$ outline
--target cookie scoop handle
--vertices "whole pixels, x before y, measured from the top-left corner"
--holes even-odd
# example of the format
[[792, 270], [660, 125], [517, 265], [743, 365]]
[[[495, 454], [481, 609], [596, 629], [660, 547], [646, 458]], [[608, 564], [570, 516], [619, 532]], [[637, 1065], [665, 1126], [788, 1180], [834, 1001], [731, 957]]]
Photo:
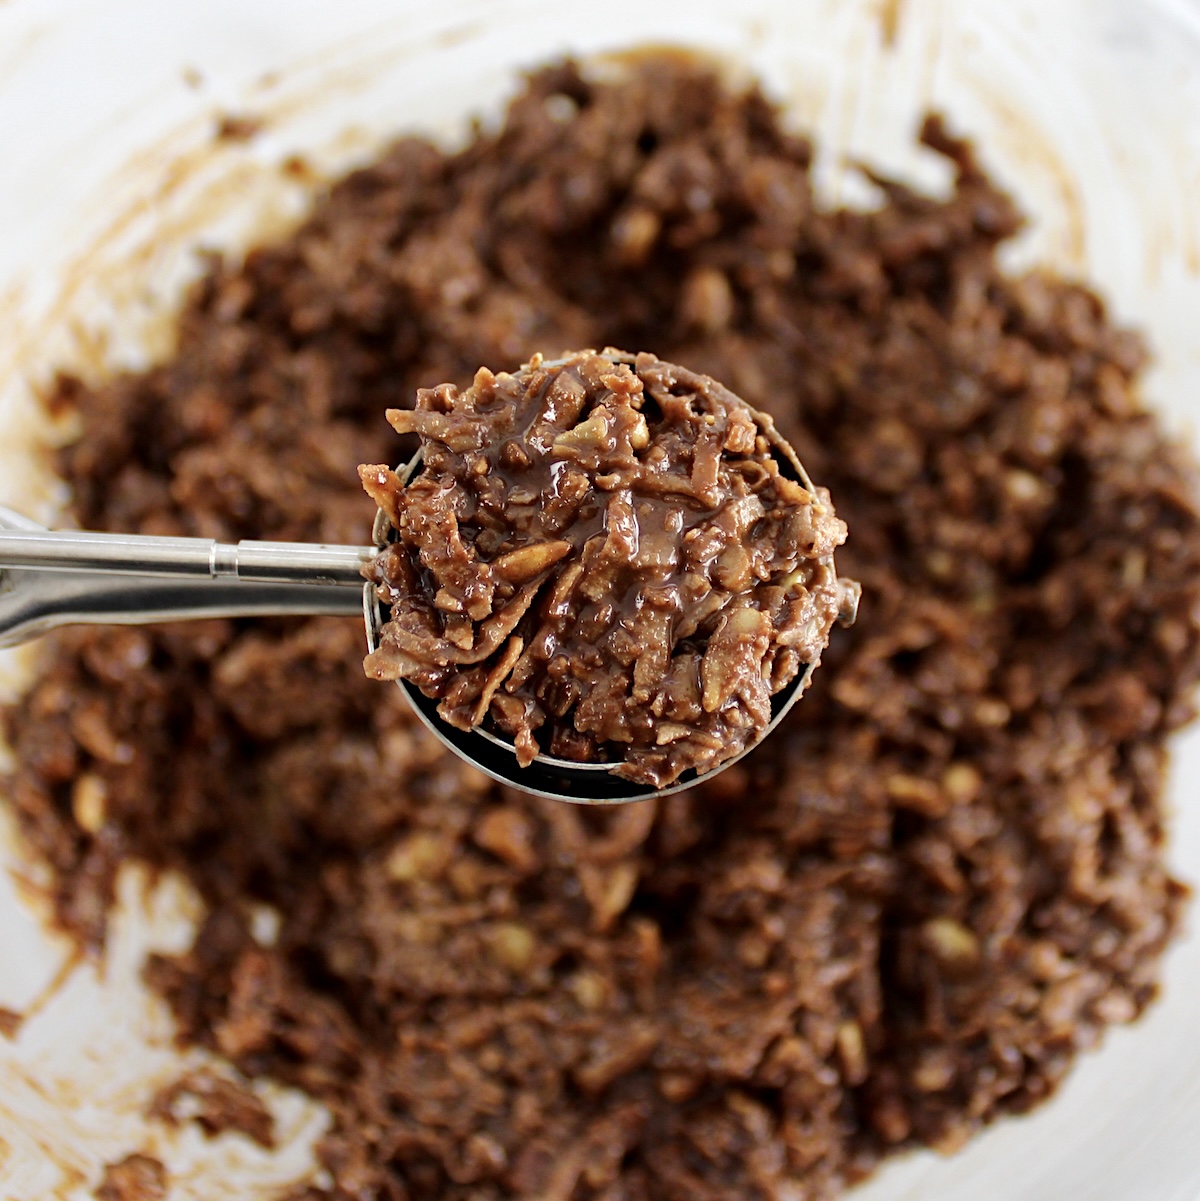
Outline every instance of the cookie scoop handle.
[[214, 540], [48, 530], [12, 510], [0, 508], [0, 646], [14, 646], [56, 627], [69, 624], [142, 624], [167, 621], [258, 616], [317, 615], [363, 615], [365, 581], [360, 570], [378, 551], [372, 547], [245, 541], [225, 544]]

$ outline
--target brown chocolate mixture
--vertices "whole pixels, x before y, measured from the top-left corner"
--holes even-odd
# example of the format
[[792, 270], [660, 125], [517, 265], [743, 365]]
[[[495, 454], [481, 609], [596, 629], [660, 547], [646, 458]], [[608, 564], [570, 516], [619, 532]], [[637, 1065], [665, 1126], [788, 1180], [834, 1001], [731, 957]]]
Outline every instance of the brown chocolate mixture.
[[[678, 796], [597, 813], [500, 789], [444, 753], [412, 720], [399, 692], [363, 678], [361, 625], [348, 619], [69, 632], [50, 641], [39, 681], [4, 721], [18, 764], [6, 788], [33, 846], [55, 867], [60, 916], [88, 943], [102, 938], [115, 864], [132, 854], [186, 871], [212, 906], [193, 951], [149, 968], [189, 1039], [220, 1050], [245, 1074], [287, 1081], [326, 1101], [335, 1118], [319, 1149], [335, 1198], [697, 1201], [830, 1197], [910, 1140], [951, 1149], [994, 1116], [1036, 1106], [1110, 1023], [1132, 1020], [1151, 999], [1184, 893], [1162, 862], [1164, 738], [1187, 718], [1200, 664], [1200, 527], [1191, 467], [1138, 402], [1139, 339], [1110, 325], [1093, 293], [1040, 275], [1005, 276], [994, 251], [1020, 224], [1013, 206], [934, 120], [923, 138], [958, 167], [954, 194], [940, 202], [883, 181], [887, 202], [875, 213], [817, 210], [809, 183], [810, 151], [759, 94], [733, 95], [703, 68], [649, 61], [626, 82], [588, 83], [572, 65], [541, 71], [513, 103], [503, 127], [452, 156], [411, 138], [335, 187], [293, 239], [208, 274], [185, 306], [173, 360], [94, 388], [63, 380], [55, 402], [79, 408], [85, 433], [59, 460], [84, 527], [357, 542], [373, 517], [352, 465], [397, 458], [379, 412], [439, 379], [467, 384], [479, 363], [516, 363], [530, 347], [641, 346], [710, 374], [774, 417], [853, 531], [838, 565], [865, 584], [861, 621], [835, 637], [796, 718], [743, 762]], [[251, 904], [279, 909], [278, 937], [254, 941]]]
[[241, 1133], [264, 1148], [271, 1149], [275, 1146], [274, 1119], [261, 1098], [251, 1090], [243, 1080], [219, 1074], [209, 1068], [200, 1068], [187, 1073], [161, 1090], [152, 1101], [147, 1113], [168, 1125], [176, 1126], [185, 1121], [194, 1121], [208, 1138], [232, 1131]]
[[136, 1152], [113, 1164], [107, 1165], [103, 1177], [94, 1194], [97, 1201], [164, 1201], [167, 1195], [167, 1173], [162, 1163], [155, 1158]]
[[614, 774], [656, 787], [670, 785], [686, 770], [708, 771], [755, 743], [772, 720], [772, 696], [817, 666], [843, 603], [852, 614], [856, 587], [839, 588], [832, 556], [847, 534], [824, 489], [816, 491], [766, 418], [713, 380], [652, 356], [586, 352], [510, 374], [481, 369], [465, 393], [450, 384], [418, 392], [416, 410], [388, 410], [395, 430], [421, 436], [422, 468], [406, 486], [386, 464], [359, 467], [365, 488], [390, 521], [397, 538], [367, 571], [390, 614], [364, 667], [373, 680], [408, 679], [438, 703], [440, 717], [463, 730], [485, 724], [511, 739], [522, 767], [543, 750], [569, 761], [618, 763]]
[[7, 1008], [0, 1007], [0, 1037], [12, 1040], [16, 1038], [23, 1022], [23, 1015]]

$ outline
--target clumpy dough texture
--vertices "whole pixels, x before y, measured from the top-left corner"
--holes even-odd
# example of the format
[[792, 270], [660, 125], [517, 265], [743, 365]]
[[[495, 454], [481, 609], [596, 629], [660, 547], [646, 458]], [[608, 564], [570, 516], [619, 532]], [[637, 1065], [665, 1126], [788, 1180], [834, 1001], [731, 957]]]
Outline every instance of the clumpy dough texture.
[[406, 485], [385, 464], [359, 467], [362, 482], [397, 534], [367, 572], [390, 613], [365, 667], [372, 679], [411, 681], [438, 703], [440, 717], [465, 730], [483, 724], [511, 740], [524, 767], [541, 751], [578, 762], [615, 762], [614, 774], [658, 788], [674, 783], [686, 770], [709, 771], [756, 741], [772, 719], [771, 697], [818, 664], [843, 601], [832, 556], [847, 534], [825, 491], [812, 488], [767, 419], [715, 381], [646, 354], [576, 353], [544, 366], [540, 358], [515, 375], [481, 369], [465, 393], [450, 384], [418, 392], [416, 409], [388, 411], [395, 430], [421, 436], [421, 469]]
[[[193, 949], [152, 960], [148, 978], [174, 1008], [183, 1037], [230, 1059], [245, 1076], [285, 1081], [321, 1098], [333, 1119], [316, 1152], [327, 1176], [304, 1196], [399, 1201], [756, 1201], [831, 1198], [899, 1147], [956, 1147], [988, 1120], [1038, 1105], [1110, 1024], [1130, 1021], [1151, 1001], [1184, 893], [1163, 862], [1165, 739], [1187, 719], [1200, 661], [1200, 528], [1191, 466], [1138, 401], [1142, 348], [1084, 287], [1000, 269], [995, 250], [1020, 224], [1013, 205], [936, 121], [923, 137], [955, 167], [956, 186], [938, 201], [885, 180], [877, 212], [823, 211], [812, 199], [809, 149], [760, 94], [732, 92], [707, 68], [658, 58], [596, 83], [568, 64], [537, 73], [499, 127], [452, 156], [412, 138], [334, 187], [292, 238], [207, 273], [185, 305], [172, 360], [96, 386], [61, 380], [53, 403], [76, 410], [83, 435], [58, 458], [82, 528], [359, 543], [374, 517], [353, 465], [396, 461], [395, 437], [379, 416], [398, 397], [540, 348], [643, 347], [709, 374], [773, 418], [851, 529], [838, 569], [864, 583], [859, 623], [834, 638], [796, 715], [745, 759], [678, 795], [599, 812], [520, 794], [465, 768], [417, 724], [400, 692], [363, 677], [361, 624], [347, 618], [68, 631], [47, 642], [37, 683], [3, 720], [15, 758], [4, 792], [52, 877], [60, 917], [87, 944], [102, 939], [116, 866], [131, 855], [187, 873], [210, 908]], [[262, 906], [278, 913], [277, 933], [263, 937]]]

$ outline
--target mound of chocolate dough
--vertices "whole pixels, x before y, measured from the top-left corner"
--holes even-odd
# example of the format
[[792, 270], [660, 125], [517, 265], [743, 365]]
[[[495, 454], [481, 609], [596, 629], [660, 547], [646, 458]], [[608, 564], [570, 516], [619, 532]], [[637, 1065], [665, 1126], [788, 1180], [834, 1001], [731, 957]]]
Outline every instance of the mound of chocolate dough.
[[484, 725], [510, 740], [523, 767], [542, 751], [578, 762], [614, 762], [614, 773], [661, 789], [689, 770], [708, 771], [756, 743], [772, 720], [772, 697], [818, 664], [840, 610], [853, 617], [857, 588], [837, 581], [832, 554], [847, 534], [825, 491], [813, 487], [771, 423], [714, 380], [644, 353], [634, 355], [576, 352], [550, 365], [537, 358], [516, 375], [481, 369], [464, 393], [451, 384], [418, 392], [416, 409], [388, 411], [396, 431], [420, 435], [421, 469], [406, 485], [386, 464], [359, 467], [365, 488], [389, 520], [396, 537], [366, 572], [390, 611], [365, 670], [374, 680], [409, 679], [438, 704], [439, 716], [464, 730]]

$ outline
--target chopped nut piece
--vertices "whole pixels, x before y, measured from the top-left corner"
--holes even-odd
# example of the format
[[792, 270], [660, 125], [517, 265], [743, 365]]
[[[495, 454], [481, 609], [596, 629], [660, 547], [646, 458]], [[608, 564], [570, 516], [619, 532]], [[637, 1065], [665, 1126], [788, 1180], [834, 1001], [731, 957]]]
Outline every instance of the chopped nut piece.
[[847, 1083], [854, 1085], [862, 1084], [868, 1075], [868, 1062], [862, 1030], [857, 1022], [849, 1021], [839, 1025], [836, 1036], [838, 1052]]
[[611, 236], [620, 262], [629, 266], [636, 266], [644, 262], [661, 230], [661, 221], [658, 214], [646, 208], [634, 208], [617, 216], [613, 223]]
[[583, 891], [592, 906], [592, 927], [600, 932], [610, 929], [615, 919], [628, 907], [638, 884], [639, 872], [636, 863], [624, 860], [604, 869], [589, 867], [582, 875]]
[[953, 803], [964, 803], [975, 799], [982, 789], [983, 781], [978, 769], [968, 763], [954, 761], [945, 768], [942, 778], [942, 789]]
[[445, 869], [453, 854], [453, 846], [446, 838], [428, 832], [416, 831], [399, 841], [388, 855], [386, 861], [386, 871], [389, 878], [398, 883], [436, 877]]
[[934, 918], [925, 922], [920, 930], [925, 944], [944, 967], [957, 970], [971, 970], [980, 962], [981, 952], [978, 939], [974, 933], [961, 923], [949, 918]]
[[902, 808], [908, 809], [930, 817], [941, 817], [948, 809], [946, 794], [933, 782], [919, 777], [898, 773], [889, 776], [886, 783], [887, 795]]
[[522, 584], [547, 570], [571, 552], [572, 548], [569, 542], [551, 541], [520, 548], [502, 555], [493, 562], [492, 567], [495, 574], [513, 584]]
[[498, 923], [492, 930], [489, 942], [491, 953], [496, 962], [510, 971], [518, 973], [523, 972], [530, 966], [535, 952], [536, 942], [533, 932], [525, 925], [515, 922]]
[[942, 1091], [953, 1083], [956, 1072], [956, 1063], [953, 1053], [947, 1048], [934, 1048], [925, 1053], [912, 1071], [911, 1079], [914, 1087], [920, 1091], [930, 1093]]
[[724, 273], [714, 268], [706, 267], [695, 270], [684, 282], [680, 304], [681, 314], [684, 321], [706, 333], [716, 333], [726, 328], [731, 322], [734, 312], [734, 296], [728, 280]]
[[487, 811], [475, 829], [473, 837], [477, 845], [495, 855], [514, 868], [522, 872], [530, 871], [538, 864], [538, 858], [532, 844], [533, 828], [528, 818], [518, 810], [504, 808]]
[[92, 773], [86, 773], [77, 779], [72, 788], [71, 800], [73, 816], [78, 825], [89, 834], [97, 834], [105, 822], [108, 788], [103, 778]]
[[595, 1011], [603, 1007], [608, 997], [608, 989], [602, 977], [592, 971], [582, 971], [575, 976], [570, 986], [575, 998], [585, 1010]]

